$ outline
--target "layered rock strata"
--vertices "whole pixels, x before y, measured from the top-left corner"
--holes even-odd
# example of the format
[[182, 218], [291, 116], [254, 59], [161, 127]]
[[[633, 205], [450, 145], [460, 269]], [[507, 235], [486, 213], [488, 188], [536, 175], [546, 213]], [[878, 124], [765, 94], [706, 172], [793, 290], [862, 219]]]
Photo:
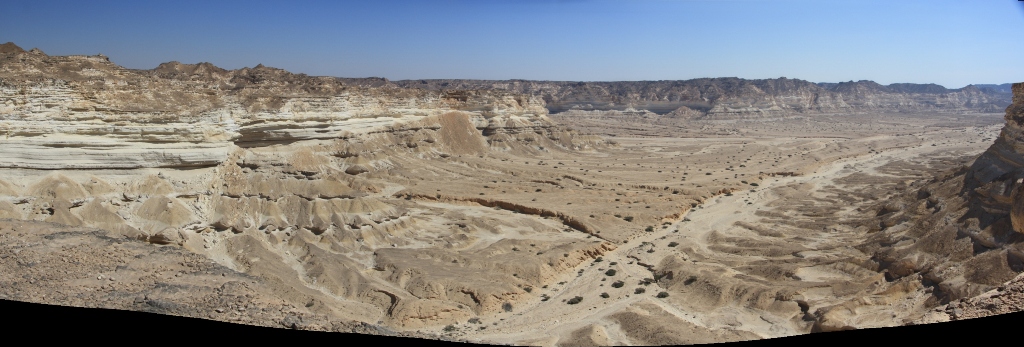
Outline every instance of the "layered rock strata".
[[[924, 317], [924, 321], [938, 321], [968, 317], [961, 312], [964, 300], [1004, 286], [1024, 270], [1024, 187], [1024, 138], [1022, 134], [1024, 115], [1024, 83], [1013, 84], [1014, 101], [1006, 110], [1006, 124], [993, 145], [970, 165], [944, 174], [898, 198], [877, 205], [876, 216], [866, 226], [877, 230], [856, 248], [870, 255], [869, 268], [884, 273], [888, 281], [906, 283], [923, 288], [931, 297], [931, 303], [950, 304], [940, 311], [944, 318]], [[1006, 312], [1006, 308], [993, 305], [990, 312]]]
[[294, 75], [285, 71], [261, 66], [229, 71], [204, 63], [189, 65], [174, 62], [163, 64], [155, 69], [142, 71], [121, 68], [102, 56], [50, 57], [38, 51], [28, 52], [10, 49], [0, 57], [0, 135], [4, 136], [4, 145], [0, 150], [0, 167], [46, 169], [119, 169], [157, 167], [209, 167], [224, 162], [233, 148], [262, 146], [314, 139], [334, 139], [381, 131], [425, 117], [460, 111], [470, 113], [474, 125], [481, 129], [528, 125], [549, 126], [542, 99], [509, 93], [465, 91], [445, 92], [368, 87], [364, 81]]
[[1001, 112], [1010, 102], [1010, 94], [996, 88], [971, 86], [958, 89], [949, 89], [933, 84], [893, 84], [884, 86], [871, 81], [854, 81], [838, 83], [814, 83], [802, 80], [785, 78], [756, 80], [733, 78], [703, 78], [683, 81], [577, 82], [510, 80], [504, 81], [470, 80], [417, 80], [392, 82], [400, 86], [436, 90], [481, 89], [505, 90], [542, 97], [552, 113], [574, 110], [623, 110], [628, 108], [645, 109], [660, 114], [675, 112], [686, 114], [690, 109], [699, 112], [699, 118], [718, 119], [755, 118], [808, 114], [827, 114], [860, 112], [881, 113], [953, 113], [976, 112], [992, 113]]
[[[578, 135], [549, 121], [542, 99], [503, 91], [434, 91], [398, 88], [379, 80], [311, 77], [262, 66], [228, 71], [209, 64], [165, 63], [152, 70], [129, 70], [113, 64], [104, 56], [48, 56], [39, 50], [25, 51], [8, 43], [0, 52], [0, 217], [97, 229], [157, 244], [180, 246], [262, 280], [279, 299], [307, 304], [311, 311], [412, 329], [443, 324], [505, 310], [527, 294], [529, 288], [543, 286], [568, 269], [614, 248], [609, 242], [561, 233], [560, 222], [538, 222], [528, 215], [506, 225], [408, 201], [394, 196], [423, 161], [498, 153], [536, 154], [551, 151], [569, 152], [602, 145], [601, 139]], [[509, 252], [509, 248], [551, 253], [520, 263], [494, 255]], [[543, 241], [521, 236], [496, 241], [487, 236], [498, 228], [543, 235]]]

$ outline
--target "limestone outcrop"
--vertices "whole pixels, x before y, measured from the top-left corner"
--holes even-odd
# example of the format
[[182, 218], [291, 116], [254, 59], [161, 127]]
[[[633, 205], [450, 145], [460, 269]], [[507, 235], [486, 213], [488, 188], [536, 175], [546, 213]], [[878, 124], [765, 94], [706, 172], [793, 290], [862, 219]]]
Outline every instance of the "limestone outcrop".
[[129, 70], [113, 64], [105, 56], [71, 56], [51, 57], [37, 51], [28, 52], [8, 47], [0, 56], [0, 132], [4, 144], [0, 149], [0, 167], [44, 169], [120, 169], [166, 167], [211, 167], [223, 162], [234, 148], [262, 146], [317, 139], [334, 139], [382, 131], [425, 117], [453, 111], [467, 112], [476, 126], [493, 132], [501, 127], [550, 126], [545, 116], [547, 112], [540, 98], [498, 91], [462, 91], [442, 92], [374, 86], [366, 81], [297, 75], [283, 70], [261, 66], [230, 71], [205, 63], [196, 64], [166, 63], [152, 70]]

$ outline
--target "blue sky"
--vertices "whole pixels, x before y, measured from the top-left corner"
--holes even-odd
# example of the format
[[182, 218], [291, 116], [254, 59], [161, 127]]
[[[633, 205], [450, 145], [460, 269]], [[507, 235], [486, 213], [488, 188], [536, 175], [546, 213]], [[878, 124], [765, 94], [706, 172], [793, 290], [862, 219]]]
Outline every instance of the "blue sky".
[[265, 1], [5, 1], [0, 2], [0, 42], [12, 41], [26, 49], [37, 47], [52, 55], [103, 53], [125, 67], [149, 69], [165, 61], [206, 62], [231, 69], [262, 64], [300, 73], [347, 77], [385, 77], [393, 80], [431, 78], [516, 79], [593, 81], [690, 79], [703, 77], [798, 78], [821, 83], [866, 79], [882, 83], [936, 83], [955, 89], [971, 83], [1024, 82], [1024, 3], [1012, 0], [900, 1], [850, 0], [633, 0], [629, 1], [573, 0]]

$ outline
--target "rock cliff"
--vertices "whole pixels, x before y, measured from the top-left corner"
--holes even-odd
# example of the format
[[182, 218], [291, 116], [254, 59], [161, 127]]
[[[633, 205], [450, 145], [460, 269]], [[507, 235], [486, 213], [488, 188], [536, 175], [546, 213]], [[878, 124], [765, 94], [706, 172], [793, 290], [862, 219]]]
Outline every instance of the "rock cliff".
[[[463, 178], [462, 170], [504, 175], [503, 171], [469, 166], [454, 159], [495, 153], [532, 154], [555, 151], [571, 152], [602, 144], [599, 138], [580, 136], [549, 121], [542, 98], [497, 90], [436, 91], [400, 88], [379, 79], [346, 79], [308, 76], [263, 66], [228, 71], [209, 64], [164, 63], [152, 70], [130, 70], [116, 65], [103, 56], [53, 56], [5, 43], [0, 50], [0, 218], [92, 229], [163, 245], [177, 245], [269, 283], [277, 298], [306, 304], [310, 310], [411, 328], [449, 323], [481, 314], [499, 312], [529, 293], [523, 289], [544, 286], [563, 271], [614, 248], [610, 243], [558, 235], [561, 223], [532, 225], [528, 232], [553, 233], [542, 242], [489, 239], [495, 223], [482, 217], [450, 216], [445, 209], [409, 202], [393, 195], [427, 177]], [[538, 246], [552, 255], [516, 263], [493, 254]], [[440, 271], [423, 271], [424, 255], [401, 248], [430, 248]]]
[[261, 66], [230, 71], [205, 63], [195, 64], [165, 63], [152, 70], [129, 70], [113, 64], [105, 56], [73, 56], [51, 57], [37, 50], [28, 53], [9, 43], [0, 55], [0, 132], [4, 137], [4, 145], [0, 150], [0, 167], [50, 169], [77, 168], [209, 167], [223, 162], [233, 148], [262, 146], [317, 139], [334, 139], [381, 131], [428, 117], [456, 111], [470, 115], [473, 124], [480, 129], [510, 126], [550, 126], [542, 99], [500, 91], [458, 91], [444, 92], [397, 88], [371, 79], [343, 79], [292, 74], [283, 70]]
[[[943, 304], [976, 296], [1002, 285], [1024, 271], [1024, 195], [1024, 139], [1022, 135], [1024, 116], [1024, 83], [1013, 84], [1013, 103], [1006, 108], [1006, 124], [994, 144], [971, 164], [954, 171], [941, 174], [932, 181], [909, 190], [904, 196], [877, 204], [876, 217], [864, 225], [876, 230], [858, 249], [872, 256], [868, 267], [884, 273], [888, 281], [905, 281], [925, 288], [935, 302]], [[950, 318], [958, 318], [951, 305], [946, 312]], [[992, 305], [992, 313], [1005, 309]]]
[[804, 114], [867, 112], [878, 113], [903, 113], [936, 112], [946, 113], [999, 112], [1010, 103], [1010, 94], [996, 88], [982, 88], [971, 86], [953, 90], [932, 84], [893, 84], [884, 86], [871, 81], [832, 83], [814, 83], [802, 80], [785, 78], [756, 80], [733, 78], [703, 78], [683, 81], [579, 82], [537, 81], [516, 80], [502, 81], [472, 80], [413, 80], [392, 82], [399, 86], [434, 90], [489, 89], [505, 90], [543, 97], [552, 113], [574, 110], [623, 110], [627, 108], [645, 109], [660, 114], [666, 114], [682, 107], [699, 111], [702, 117], [714, 119], [744, 118]]

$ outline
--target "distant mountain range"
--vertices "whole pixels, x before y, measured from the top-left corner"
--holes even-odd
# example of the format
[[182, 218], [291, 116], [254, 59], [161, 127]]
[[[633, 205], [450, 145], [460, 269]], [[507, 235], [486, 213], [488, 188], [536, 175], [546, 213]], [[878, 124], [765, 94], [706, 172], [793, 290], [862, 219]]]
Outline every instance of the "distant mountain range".
[[1003, 84], [975, 84], [973, 85], [981, 89], [990, 89], [994, 91], [999, 92], [1012, 93], [1012, 83], [1005, 83]]
[[777, 115], [798, 114], [860, 112], [887, 112], [910, 113], [932, 112], [945, 113], [1001, 113], [1011, 102], [1010, 85], [972, 85], [957, 89], [950, 89], [934, 84], [896, 83], [885, 86], [868, 80], [833, 83], [815, 83], [803, 80], [786, 78], [751, 80], [728, 77], [667, 81], [574, 82], [563, 81], [487, 80], [444, 79], [388, 81], [400, 87], [436, 90], [478, 90], [497, 89], [543, 97], [550, 112], [555, 113], [570, 110], [623, 110], [627, 108], [645, 109], [658, 113], [688, 114], [711, 118], [744, 118]]
[[[334, 95], [349, 87], [395, 92], [449, 91], [454, 92], [474, 90], [511, 92], [542, 100], [550, 113], [572, 110], [624, 110], [630, 108], [685, 118], [729, 119], [802, 114], [830, 114], [859, 112], [882, 113], [1002, 113], [1012, 100], [1009, 84], [979, 84], [952, 90], [936, 84], [898, 83], [883, 85], [867, 80], [832, 83], [815, 83], [803, 80], [784, 78], [751, 80], [732, 77], [683, 80], [599, 82], [443, 79], [390, 81], [384, 78], [353, 78], [313, 77], [262, 66], [232, 70], [225, 70], [208, 63], [188, 64], [169, 62], [150, 70], [130, 70], [141, 76], [151, 75], [169, 79], [200, 82], [219, 86], [209, 93], [220, 94], [245, 86], [262, 89], [272, 85], [278, 87], [272, 89], [281, 96], [294, 92]], [[56, 78], [68, 80], [89, 79], [84, 75], [63, 69], [52, 69], [52, 64], [59, 61], [79, 67], [75, 57], [48, 57], [36, 48], [27, 52], [12, 43], [0, 45], [0, 53], [10, 56], [10, 64], [25, 64], [40, 59], [38, 68], [25, 69], [17, 78]], [[104, 56], [96, 56], [105, 63], [109, 63]], [[114, 70], [120, 67], [101, 67]]]

